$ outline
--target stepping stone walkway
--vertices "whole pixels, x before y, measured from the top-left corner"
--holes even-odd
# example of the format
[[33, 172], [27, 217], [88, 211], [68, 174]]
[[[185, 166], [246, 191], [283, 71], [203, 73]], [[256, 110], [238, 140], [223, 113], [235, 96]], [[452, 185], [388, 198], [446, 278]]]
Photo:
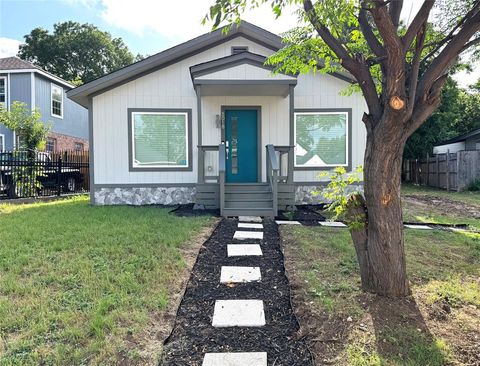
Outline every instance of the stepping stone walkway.
[[279, 220], [278, 220], [275, 222], [279, 225], [300, 225], [302, 224], [298, 221]]
[[240, 220], [232, 219], [223, 219], [212, 235], [204, 244], [199, 254], [177, 314], [175, 326], [171, 334], [165, 342], [160, 364], [167, 366], [188, 366], [192, 365], [213, 366], [289, 366], [294, 365], [313, 366], [312, 357], [304, 340], [297, 337], [299, 326], [290, 304], [290, 289], [284, 266], [280, 243], [277, 223], [273, 220], [254, 217], [241, 217]]

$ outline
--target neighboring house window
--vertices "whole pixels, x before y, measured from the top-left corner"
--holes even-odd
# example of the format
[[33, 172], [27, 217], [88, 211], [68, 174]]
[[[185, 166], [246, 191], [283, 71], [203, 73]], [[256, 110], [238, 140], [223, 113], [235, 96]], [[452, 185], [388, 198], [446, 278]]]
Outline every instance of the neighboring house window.
[[152, 111], [131, 112], [131, 151], [132, 157], [131, 164], [132, 168], [154, 168], [178, 170], [187, 170], [190, 166], [189, 156], [191, 149], [190, 144], [191, 112], [181, 111], [162, 112]]
[[83, 151], [84, 149], [84, 144], [82, 143], [75, 142], [75, 151]]
[[310, 111], [295, 113], [295, 167], [306, 168], [341, 166], [348, 166], [348, 137], [349, 115], [347, 111], [343, 112], [333, 112]]
[[5, 150], [5, 136], [2, 134], [0, 134], [0, 152], [4, 152]]
[[233, 55], [244, 52], [248, 52], [248, 47], [246, 46], [233, 46], [231, 50], [232, 50], [232, 55]]
[[4, 77], [0, 77], [0, 105], [5, 105], [7, 100], [6, 91], [6, 78]]
[[51, 112], [52, 116], [56, 117], [63, 118], [63, 88], [58, 86], [54, 84], [51, 84]]
[[56, 150], [56, 139], [54, 138], [47, 138], [46, 145], [46, 151], [51, 152], [55, 152]]

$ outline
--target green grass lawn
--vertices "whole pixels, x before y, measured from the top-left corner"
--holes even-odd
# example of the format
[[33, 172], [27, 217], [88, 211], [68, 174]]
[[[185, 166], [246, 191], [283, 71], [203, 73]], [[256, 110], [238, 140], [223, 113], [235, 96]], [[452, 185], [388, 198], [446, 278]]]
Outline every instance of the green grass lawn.
[[404, 217], [406, 221], [447, 223], [452, 224], [467, 223], [473, 231], [465, 232], [451, 232], [443, 230], [426, 231], [411, 229], [405, 229], [405, 237], [408, 275], [412, 286], [413, 296], [406, 300], [387, 299], [364, 293], [360, 287], [359, 270], [354, 248], [348, 230], [319, 227], [286, 226], [281, 228], [281, 234], [285, 249], [286, 265], [292, 283], [294, 303], [304, 332], [309, 334], [311, 348], [316, 356], [316, 365], [347, 365], [362, 366], [405, 365], [409, 366], [472, 365], [480, 364], [480, 261], [480, 234], [474, 231], [480, 229], [480, 220], [474, 216], [480, 214], [480, 194], [467, 192], [455, 193], [408, 185], [402, 188]]
[[[281, 233], [285, 246], [287, 265], [292, 281], [302, 326], [310, 327], [310, 338], [314, 339], [312, 348], [317, 357], [318, 365], [326, 364], [363, 366], [400, 365], [425, 365], [429, 366], [475, 364], [467, 362], [468, 358], [480, 357], [476, 351], [480, 337], [480, 239], [460, 234], [437, 230], [432, 231], [406, 230], [407, 269], [414, 297], [406, 302], [384, 299], [363, 293], [360, 288], [359, 271], [355, 253], [348, 230], [319, 227], [292, 227], [282, 227]], [[321, 343], [324, 338], [327, 345]]]
[[161, 315], [168, 305], [173, 291], [180, 291], [172, 285], [184, 274], [186, 264], [183, 252], [203, 229], [213, 223], [213, 218], [180, 218], [169, 214], [166, 209], [155, 207], [96, 207], [88, 205], [88, 198], [84, 196], [55, 202], [20, 205], [0, 205], [0, 365], [115, 365], [122, 361], [126, 364], [155, 364], [160, 349], [151, 350], [151, 355], [141, 355], [149, 326], [161, 320]]

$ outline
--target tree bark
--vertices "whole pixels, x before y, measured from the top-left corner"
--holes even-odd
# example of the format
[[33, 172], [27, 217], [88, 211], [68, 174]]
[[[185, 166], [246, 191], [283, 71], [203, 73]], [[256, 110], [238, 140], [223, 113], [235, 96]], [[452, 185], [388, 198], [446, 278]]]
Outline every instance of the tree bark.
[[389, 126], [397, 120], [395, 113], [390, 113], [388, 121], [381, 121], [378, 128], [367, 136], [367, 144], [364, 165], [364, 187], [365, 201], [360, 204], [352, 205], [348, 211], [351, 216], [359, 217], [360, 211], [364, 210], [365, 225], [363, 229], [352, 229], [351, 232], [360, 266], [362, 283], [364, 290], [388, 297], [403, 297], [411, 294], [406, 272], [403, 231], [403, 221], [401, 203], [401, 174], [402, 154], [405, 143], [405, 138], [390, 128], [383, 126]]

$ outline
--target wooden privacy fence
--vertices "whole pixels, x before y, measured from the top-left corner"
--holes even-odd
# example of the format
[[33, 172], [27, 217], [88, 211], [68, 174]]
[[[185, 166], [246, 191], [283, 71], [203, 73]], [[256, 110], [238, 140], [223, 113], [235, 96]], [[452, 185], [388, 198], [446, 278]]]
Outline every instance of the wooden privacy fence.
[[446, 152], [448, 153], [438, 154], [419, 159], [404, 159], [402, 169], [402, 177], [404, 181], [443, 189], [455, 191], [459, 191], [463, 190], [473, 181], [480, 178], [480, 150], [465, 151], [467, 150], [454, 153]]

